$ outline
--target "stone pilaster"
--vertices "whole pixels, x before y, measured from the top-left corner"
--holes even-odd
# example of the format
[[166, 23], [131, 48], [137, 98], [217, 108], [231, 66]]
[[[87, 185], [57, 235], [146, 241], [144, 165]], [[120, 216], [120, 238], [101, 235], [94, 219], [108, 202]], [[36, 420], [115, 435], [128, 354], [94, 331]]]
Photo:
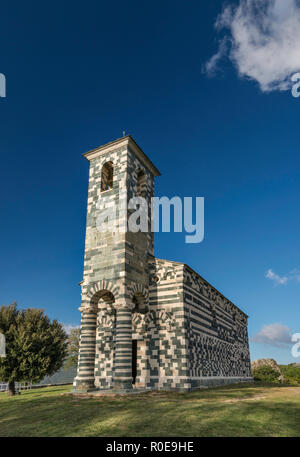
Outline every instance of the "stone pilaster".
[[125, 304], [120, 306], [116, 307], [116, 328], [115, 351], [115, 366], [114, 385], [114, 389], [120, 390], [121, 389], [132, 389], [132, 308]]
[[77, 377], [75, 379], [75, 391], [90, 391], [95, 389], [95, 363], [96, 341], [97, 311], [95, 308], [78, 308], [81, 312], [81, 331], [79, 353]]

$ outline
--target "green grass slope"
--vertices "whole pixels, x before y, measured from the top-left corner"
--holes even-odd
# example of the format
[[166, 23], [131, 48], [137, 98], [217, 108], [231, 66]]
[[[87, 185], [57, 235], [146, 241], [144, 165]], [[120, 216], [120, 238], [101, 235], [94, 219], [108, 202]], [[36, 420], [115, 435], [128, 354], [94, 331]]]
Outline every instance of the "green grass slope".
[[172, 392], [151, 392], [137, 395], [85, 398], [64, 395], [71, 387], [54, 387], [25, 391], [19, 396], [10, 398], [4, 393], [0, 393], [0, 436], [104, 436], [108, 437], [123, 436], [127, 437], [160, 436], [185, 436], [194, 437], [217, 436], [300, 436], [300, 387], [256, 384], [236, 385], [216, 389], [199, 391], [185, 394]]

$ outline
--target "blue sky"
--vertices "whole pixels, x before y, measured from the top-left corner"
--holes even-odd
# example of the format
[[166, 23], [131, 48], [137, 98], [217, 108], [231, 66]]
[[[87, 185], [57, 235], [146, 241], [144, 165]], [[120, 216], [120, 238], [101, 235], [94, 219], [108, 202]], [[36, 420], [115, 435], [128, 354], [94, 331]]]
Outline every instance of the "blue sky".
[[[0, 72], [6, 75], [8, 97], [0, 99], [1, 153], [0, 183], [1, 303], [8, 304], [16, 300], [20, 307], [43, 307], [51, 317], [73, 326], [79, 323], [80, 289], [78, 285], [82, 278], [88, 172], [88, 163], [80, 155], [92, 148], [122, 136], [123, 130], [131, 134], [163, 174], [156, 181], [156, 196], [205, 196], [205, 240], [197, 245], [185, 244], [183, 234], [156, 234], [155, 252], [157, 257], [186, 262], [249, 315], [249, 336], [261, 342], [251, 342], [251, 358], [271, 357], [282, 363], [300, 361], [291, 356], [290, 347], [285, 342], [287, 333], [300, 333], [299, 302], [300, 284], [297, 273], [300, 268], [300, 215], [299, 132], [300, 98], [294, 98], [284, 86], [284, 78], [280, 72], [271, 78], [279, 64], [294, 70], [287, 62], [279, 62], [264, 73], [263, 63], [255, 61], [256, 56], [252, 54], [257, 72], [238, 64], [242, 56], [226, 57], [226, 52], [219, 52], [217, 66], [209, 75], [202, 68], [218, 51], [221, 40], [236, 32], [233, 28], [216, 31], [214, 24], [222, 10], [222, 2], [177, 1], [127, 2], [87, 1], [83, 3], [53, 1], [46, 5], [36, 1], [1, 5], [1, 48]], [[261, 333], [261, 329], [272, 324], [281, 324]]]

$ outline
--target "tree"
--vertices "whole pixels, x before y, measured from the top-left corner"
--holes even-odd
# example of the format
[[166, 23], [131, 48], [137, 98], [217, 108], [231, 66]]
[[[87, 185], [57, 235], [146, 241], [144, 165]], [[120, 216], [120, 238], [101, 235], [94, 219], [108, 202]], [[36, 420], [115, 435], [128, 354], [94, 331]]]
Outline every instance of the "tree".
[[0, 358], [0, 379], [8, 383], [8, 395], [15, 395], [15, 382], [39, 382], [47, 375], [51, 375], [58, 371], [63, 365], [67, 352], [67, 335], [63, 328], [62, 324], [55, 320], [51, 322], [47, 315], [44, 314], [44, 310], [31, 308], [22, 310], [17, 310], [17, 304], [13, 303], [12, 305], [0, 307], [0, 332], [4, 334], [6, 339], [6, 358]]
[[80, 332], [80, 328], [75, 328], [70, 331], [68, 339], [68, 346], [67, 351], [68, 353], [64, 368], [65, 367], [67, 369], [71, 367], [77, 367], [78, 361], [79, 350]]
[[275, 370], [274, 368], [269, 365], [263, 365], [259, 367], [252, 370], [252, 375], [253, 373], [254, 380], [263, 382], [278, 383], [280, 382], [281, 375], [280, 371]]

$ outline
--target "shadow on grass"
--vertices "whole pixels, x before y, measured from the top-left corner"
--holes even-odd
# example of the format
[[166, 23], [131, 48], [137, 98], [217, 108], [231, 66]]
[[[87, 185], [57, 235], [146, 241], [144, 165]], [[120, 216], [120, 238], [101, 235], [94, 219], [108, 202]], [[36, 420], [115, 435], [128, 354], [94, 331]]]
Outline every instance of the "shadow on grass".
[[270, 392], [274, 389], [288, 387], [292, 387], [289, 385], [279, 385], [260, 383], [242, 383], [223, 387], [219, 387], [208, 389], [203, 389], [185, 393], [171, 392], [150, 392], [145, 394], [141, 394], [137, 397], [141, 400], [149, 399], [150, 400], [160, 398], [167, 398], [174, 401], [182, 400], [184, 399], [188, 401], [201, 400], [217, 400], [224, 399], [248, 398], [255, 397], [266, 392], [266, 388]]

